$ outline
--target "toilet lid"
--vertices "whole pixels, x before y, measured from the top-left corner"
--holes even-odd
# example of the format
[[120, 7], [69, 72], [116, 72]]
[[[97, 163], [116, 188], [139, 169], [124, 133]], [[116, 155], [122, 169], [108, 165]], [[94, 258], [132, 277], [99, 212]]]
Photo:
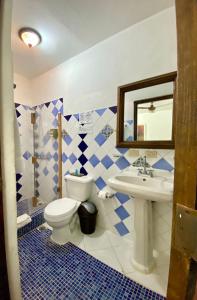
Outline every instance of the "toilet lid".
[[63, 199], [58, 199], [53, 201], [46, 206], [44, 213], [44, 217], [49, 220], [54, 221], [59, 221], [63, 220], [65, 216], [72, 214], [72, 213], [75, 209], [77, 203], [76, 200], [69, 198], [61, 198]]

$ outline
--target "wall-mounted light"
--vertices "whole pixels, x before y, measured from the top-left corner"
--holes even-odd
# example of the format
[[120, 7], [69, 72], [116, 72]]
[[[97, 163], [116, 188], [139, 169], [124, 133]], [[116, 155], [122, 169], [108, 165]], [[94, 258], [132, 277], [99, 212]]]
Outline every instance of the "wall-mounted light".
[[27, 28], [21, 28], [18, 33], [19, 36], [22, 41], [30, 48], [37, 46], [41, 41], [42, 39], [40, 34], [35, 30], [31, 28], [25, 27]]

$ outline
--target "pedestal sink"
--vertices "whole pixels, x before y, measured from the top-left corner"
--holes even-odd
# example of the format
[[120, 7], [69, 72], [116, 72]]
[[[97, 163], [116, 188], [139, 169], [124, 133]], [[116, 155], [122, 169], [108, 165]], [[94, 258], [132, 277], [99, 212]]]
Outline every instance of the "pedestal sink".
[[134, 227], [135, 231], [134, 250], [134, 255], [132, 261], [134, 267], [138, 270], [144, 273], [150, 273], [154, 267], [155, 264], [153, 254], [153, 246], [152, 223], [152, 201], [163, 202], [172, 201], [173, 197], [173, 176], [170, 172], [164, 171], [154, 170], [153, 175], [154, 173], [154, 178], [141, 174], [139, 176], [137, 170], [132, 170], [130, 171], [126, 171], [108, 179], [108, 185], [116, 191], [131, 195], [134, 199]]

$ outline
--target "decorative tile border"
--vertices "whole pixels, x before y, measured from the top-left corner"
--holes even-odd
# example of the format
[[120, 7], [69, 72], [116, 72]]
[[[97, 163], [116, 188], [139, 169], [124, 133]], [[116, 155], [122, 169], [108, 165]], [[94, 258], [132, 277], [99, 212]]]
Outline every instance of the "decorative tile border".
[[16, 200], [17, 202], [24, 196], [20, 193], [22, 192], [20, 191], [22, 187], [21, 178], [22, 180], [22, 175], [21, 173], [17, 173], [16, 176]]

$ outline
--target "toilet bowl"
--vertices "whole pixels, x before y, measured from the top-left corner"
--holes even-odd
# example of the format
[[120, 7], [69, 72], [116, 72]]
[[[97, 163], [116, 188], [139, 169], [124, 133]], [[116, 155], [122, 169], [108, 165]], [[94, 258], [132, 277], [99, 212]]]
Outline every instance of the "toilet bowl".
[[[68, 197], [58, 199], [53, 201], [47, 205], [44, 211], [44, 217], [48, 225], [52, 227], [52, 232], [51, 237], [52, 241], [56, 243], [61, 245], [67, 243], [70, 238], [70, 229], [69, 225], [73, 217], [81, 203], [81, 202], [86, 201], [89, 197], [91, 192], [92, 182], [92, 177], [88, 176], [78, 177], [71, 175], [66, 175], [65, 178], [67, 186]], [[73, 197], [69, 197], [70, 195]]]
[[78, 201], [70, 198], [63, 198], [55, 200], [46, 206], [44, 213], [44, 217], [49, 226], [51, 226], [53, 229], [52, 233], [51, 238], [54, 242], [60, 244], [64, 244], [69, 241], [70, 232], [68, 224], [69, 224], [74, 214], [77, 210], [80, 204]]

